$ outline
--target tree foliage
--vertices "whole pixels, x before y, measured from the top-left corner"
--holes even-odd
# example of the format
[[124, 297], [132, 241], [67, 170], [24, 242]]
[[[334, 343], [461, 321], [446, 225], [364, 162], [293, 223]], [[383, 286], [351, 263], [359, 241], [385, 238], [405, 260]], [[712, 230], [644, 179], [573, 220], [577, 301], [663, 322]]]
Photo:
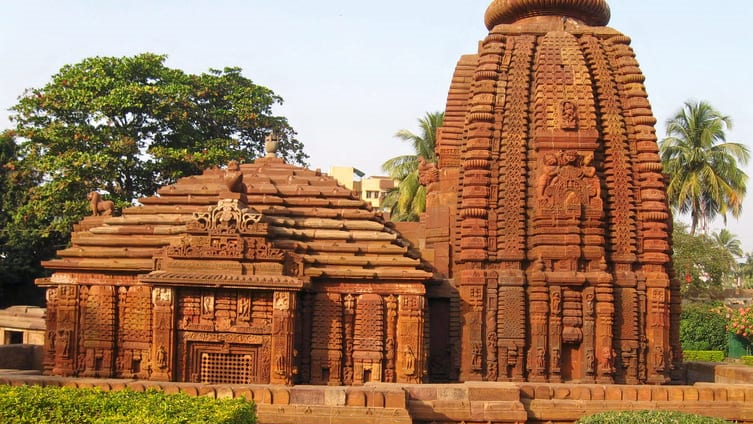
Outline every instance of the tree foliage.
[[42, 304], [41, 290], [36, 290], [29, 282], [44, 274], [38, 261], [44, 257], [49, 257], [60, 240], [52, 233], [41, 237], [31, 225], [29, 221], [18, 215], [19, 206], [27, 203], [32, 189], [41, 179], [41, 175], [34, 170], [22, 166], [13, 131], [0, 132], [0, 276], [0, 307], [10, 306], [16, 299], [23, 299], [25, 303]]
[[688, 304], [683, 306], [680, 324], [680, 339], [683, 350], [710, 351], [720, 351], [727, 352], [727, 319], [717, 312], [718, 305], [710, 304]]
[[[86, 193], [100, 189], [120, 207], [129, 206], [139, 198], [154, 194], [157, 188], [184, 176], [196, 174], [206, 168], [225, 165], [232, 160], [247, 162], [264, 155], [264, 137], [273, 131], [280, 139], [278, 153], [288, 161], [304, 164], [307, 157], [286, 119], [273, 113], [273, 107], [282, 103], [282, 99], [268, 88], [257, 85], [242, 75], [240, 68], [212, 69], [198, 76], [165, 66], [166, 56], [147, 53], [131, 57], [95, 57], [61, 68], [44, 87], [27, 89], [12, 110], [11, 118], [16, 124], [17, 159], [12, 164], [26, 186], [23, 198], [13, 198], [12, 214], [6, 213], [10, 233], [22, 236], [48, 254], [67, 242], [72, 225], [88, 213]], [[27, 247], [19, 240], [14, 246]]]
[[722, 247], [711, 237], [705, 234], [691, 235], [686, 225], [676, 222], [674, 226], [673, 237], [673, 264], [678, 276], [683, 282], [682, 289], [685, 294], [691, 297], [712, 297], [719, 293], [725, 284], [729, 285], [734, 281], [735, 271], [733, 265], [735, 261], [730, 251]]
[[421, 213], [425, 212], [426, 202], [426, 188], [419, 183], [419, 160], [423, 160], [427, 163], [435, 163], [437, 159], [435, 153], [437, 129], [442, 126], [444, 118], [444, 112], [432, 112], [427, 114], [418, 120], [421, 132], [417, 135], [406, 129], [399, 130], [394, 136], [413, 145], [414, 154], [394, 157], [386, 161], [382, 166], [383, 170], [392, 178], [398, 182], [397, 187], [389, 191], [382, 202], [382, 206], [389, 209], [391, 213], [391, 219], [397, 221], [417, 221]]
[[667, 137], [660, 142], [661, 156], [665, 171], [670, 177], [667, 189], [670, 205], [678, 212], [690, 215], [692, 221], [690, 233], [694, 235], [699, 225], [705, 233], [709, 221], [721, 214], [725, 221], [728, 213], [737, 218], [740, 214], [746, 190], [747, 176], [737, 165], [746, 165], [750, 155], [746, 146], [739, 143], [726, 142], [726, 131], [732, 127], [731, 117], [723, 115], [706, 102], [695, 103], [688, 101], [678, 113], [667, 122]]

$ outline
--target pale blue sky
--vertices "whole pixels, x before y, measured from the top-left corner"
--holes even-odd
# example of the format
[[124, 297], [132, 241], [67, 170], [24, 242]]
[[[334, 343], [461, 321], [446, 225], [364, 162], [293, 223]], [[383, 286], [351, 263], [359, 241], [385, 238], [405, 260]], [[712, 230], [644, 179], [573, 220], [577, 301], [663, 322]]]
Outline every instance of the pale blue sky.
[[[92, 56], [125, 56], [148, 51], [168, 55], [167, 65], [193, 73], [229, 66], [240, 66], [247, 77], [274, 90], [286, 100], [276, 113], [287, 116], [309, 154], [311, 167], [327, 171], [331, 165], [353, 165], [370, 175], [381, 174], [380, 164], [390, 157], [410, 151], [392, 136], [401, 128], [415, 129], [415, 120], [426, 111], [443, 110], [453, 69], [460, 54], [475, 53], [478, 40], [486, 35], [482, 17], [491, 0], [383, 0], [379, 2], [352, 0], [224, 0], [202, 1], [186, 0], [118, 1], [96, 0], [26, 0], [4, 2], [0, 17], [0, 57], [4, 57], [0, 73], [0, 128], [8, 127], [8, 110], [25, 88], [43, 86], [61, 66]], [[740, 0], [611, 0], [612, 26], [631, 37], [644, 74], [651, 102], [663, 137], [663, 122], [680, 108], [685, 99], [705, 99], [736, 122], [729, 139], [753, 145], [753, 35], [753, 2]], [[741, 221], [730, 220], [729, 228], [743, 239], [745, 250], [753, 250], [753, 193], [750, 194]], [[753, 176], [753, 166], [746, 167], [747, 172]]]

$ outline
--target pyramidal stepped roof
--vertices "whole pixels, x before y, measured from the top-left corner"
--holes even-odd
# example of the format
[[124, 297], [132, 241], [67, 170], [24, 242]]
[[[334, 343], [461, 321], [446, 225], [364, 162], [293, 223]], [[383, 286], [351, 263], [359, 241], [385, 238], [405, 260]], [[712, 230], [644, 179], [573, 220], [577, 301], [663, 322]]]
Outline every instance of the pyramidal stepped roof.
[[407, 243], [386, 222], [378, 212], [326, 174], [291, 165], [276, 157], [266, 157], [249, 164], [232, 164], [226, 169], [210, 169], [200, 175], [183, 178], [158, 190], [158, 195], [141, 199], [142, 206], [126, 208], [119, 217], [89, 216], [74, 228], [71, 247], [58, 252], [59, 258], [44, 263], [48, 269], [86, 272], [99, 271], [116, 271], [146, 273], [153, 270], [154, 259], [161, 249], [180, 244], [199, 215], [215, 208], [224, 200], [235, 200], [249, 210], [259, 213], [267, 231], [265, 236], [271, 246], [303, 258], [303, 276], [309, 278], [326, 277], [366, 279], [406, 278], [424, 280], [431, 277], [416, 252], [410, 250]]

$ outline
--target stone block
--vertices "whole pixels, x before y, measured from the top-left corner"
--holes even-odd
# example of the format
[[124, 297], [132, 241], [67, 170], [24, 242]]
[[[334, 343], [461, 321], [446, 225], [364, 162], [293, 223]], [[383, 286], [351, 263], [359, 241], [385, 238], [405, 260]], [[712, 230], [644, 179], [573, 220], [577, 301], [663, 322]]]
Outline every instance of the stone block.
[[232, 389], [228, 386], [218, 386], [216, 389], [216, 398], [219, 399], [232, 399], [234, 396]]
[[325, 388], [323, 395], [323, 404], [327, 406], [344, 406], [346, 403], [346, 393], [345, 389], [341, 388]]
[[347, 406], [362, 407], [366, 406], [366, 395], [363, 391], [359, 390], [355, 390], [347, 392], [346, 403]]
[[516, 385], [511, 383], [466, 383], [468, 400], [472, 402], [477, 401], [519, 401], [520, 397], [520, 392]]
[[700, 387], [698, 390], [699, 396], [699, 400], [702, 401], [713, 401], [714, 399], [714, 392], [713, 388], [709, 387]]
[[736, 401], [745, 402], [745, 388], [732, 386], [732, 387], [727, 388], [727, 399], [730, 401]]
[[180, 391], [183, 393], [185, 393], [190, 396], [198, 396], [199, 394], [198, 387], [194, 385], [183, 385], [185, 386], [181, 386]]
[[260, 404], [272, 404], [272, 395], [270, 390], [265, 388], [254, 388], [254, 394], [253, 398], [255, 403]]
[[438, 385], [436, 391], [436, 400], [446, 400], [453, 401], [468, 400], [468, 388], [464, 385]]
[[691, 387], [684, 387], [683, 389], [682, 387], [683, 393], [683, 397], [685, 401], [698, 401], [699, 399], [699, 393], [697, 388]]
[[437, 385], [407, 385], [402, 387], [407, 394], [409, 400], [433, 400], [437, 399]]
[[214, 387], [204, 386], [203, 385], [198, 387], [198, 395], [212, 398], [216, 398], [217, 396], [216, 390]]
[[668, 392], [666, 388], [662, 387], [654, 387], [652, 393], [652, 400], [655, 401], [661, 402], [665, 402], [669, 400], [668, 396]]
[[143, 383], [139, 382], [132, 382], [128, 384], [127, 383], [127, 388], [132, 391], [141, 392], [145, 391], [145, 388]]
[[601, 401], [606, 399], [606, 390], [605, 386], [592, 386], [591, 389], [591, 400], [597, 401]]
[[381, 391], [373, 390], [366, 392], [367, 402], [367, 407], [380, 408], [384, 408], [385, 404], [385, 399], [384, 395]]
[[240, 388], [233, 388], [233, 392], [234, 398], [242, 398], [248, 401], [252, 401], [253, 399], [253, 392], [250, 388], [242, 387]]
[[671, 401], [683, 401], [684, 399], [684, 392], [683, 388], [679, 387], [668, 387], [666, 388], [668, 395], [668, 400]]
[[605, 392], [605, 399], [611, 401], [620, 401], [622, 400], [623, 392], [622, 388], [618, 386], [607, 386]]
[[402, 409], [406, 408], [407, 402], [406, 396], [405, 392], [396, 390], [393, 390], [384, 392], [385, 398], [385, 408], [395, 408]]
[[650, 401], [653, 399], [652, 394], [652, 387], [639, 387], [637, 390], [637, 400], [640, 401]]
[[180, 386], [176, 385], [167, 385], [163, 388], [163, 392], [166, 394], [176, 394], [181, 392]]
[[553, 399], [561, 400], [565, 399], [569, 399], [571, 397], [571, 393], [572, 391], [570, 387], [566, 386], [558, 386], [554, 388], [554, 395]]

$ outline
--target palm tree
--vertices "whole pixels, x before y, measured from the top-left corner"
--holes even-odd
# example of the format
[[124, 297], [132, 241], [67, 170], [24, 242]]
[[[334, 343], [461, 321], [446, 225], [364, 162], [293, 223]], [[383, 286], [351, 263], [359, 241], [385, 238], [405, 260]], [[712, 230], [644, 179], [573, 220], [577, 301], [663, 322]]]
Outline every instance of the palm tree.
[[712, 233], [711, 239], [721, 251], [722, 257], [726, 259], [728, 269], [725, 280], [729, 283], [734, 283], [740, 276], [740, 264], [738, 263], [739, 259], [743, 257], [743, 252], [741, 242], [737, 237], [737, 236], [726, 229], [722, 229], [718, 232]]
[[742, 279], [742, 286], [748, 288], [753, 287], [753, 253], [749, 252], [745, 254], [745, 261], [740, 263], [739, 264], [740, 275]]
[[412, 144], [415, 154], [399, 156], [389, 159], [382, 165], [382, 169], [392, 178], [398, 182], [398, 186], [386, 194], [381, 206], [390, 209], [392, 220], [399, 221], [417, 221], [421, 213], [425, 212], [426, 200], [426, 188], [419, 183], [419, 157], [428, 163], [436, 163], [436, 157], [435, 150], [437, 129], [442, 126], [444, 118], [444, 112], [433, 112], [427, 114], [418, 120], [421, 132], [417, 135], [403, 128], [394, 135], [398, 138]]
[[727, 212], [736, 218], [740, 215], [744, 196], [746, 192], [747, 175], [738, 167], [738, 163], [744, 165], [748, 162], [750, 154], [746, 146], [739, 143], [726, 142], [726, 132], [733, 124], [728, 116], [723, 115], [707, 103], [702, 101], [697, 103], [687, 101], [679, 112], [667, 122], [667, 137], [660, 142], [661, 157], [665, 171], [669, 176], [669, 183], [667, 188], [669, 201], [674, 210], [680, 213], [689, 213], [691, 217], [691, 234], [694, 235], [699, 226], [702, 232], [707, 232], [709, 221], [721, 214], [726, 224]]
[[736, 237], [738, 236], [725, 229], [721, 229], [720, 231], [712, 234], [712, 238], [718, 246], [728, 252], [735, 257], [739, 258], [743, 258], [743, 253], [741, 241]]

